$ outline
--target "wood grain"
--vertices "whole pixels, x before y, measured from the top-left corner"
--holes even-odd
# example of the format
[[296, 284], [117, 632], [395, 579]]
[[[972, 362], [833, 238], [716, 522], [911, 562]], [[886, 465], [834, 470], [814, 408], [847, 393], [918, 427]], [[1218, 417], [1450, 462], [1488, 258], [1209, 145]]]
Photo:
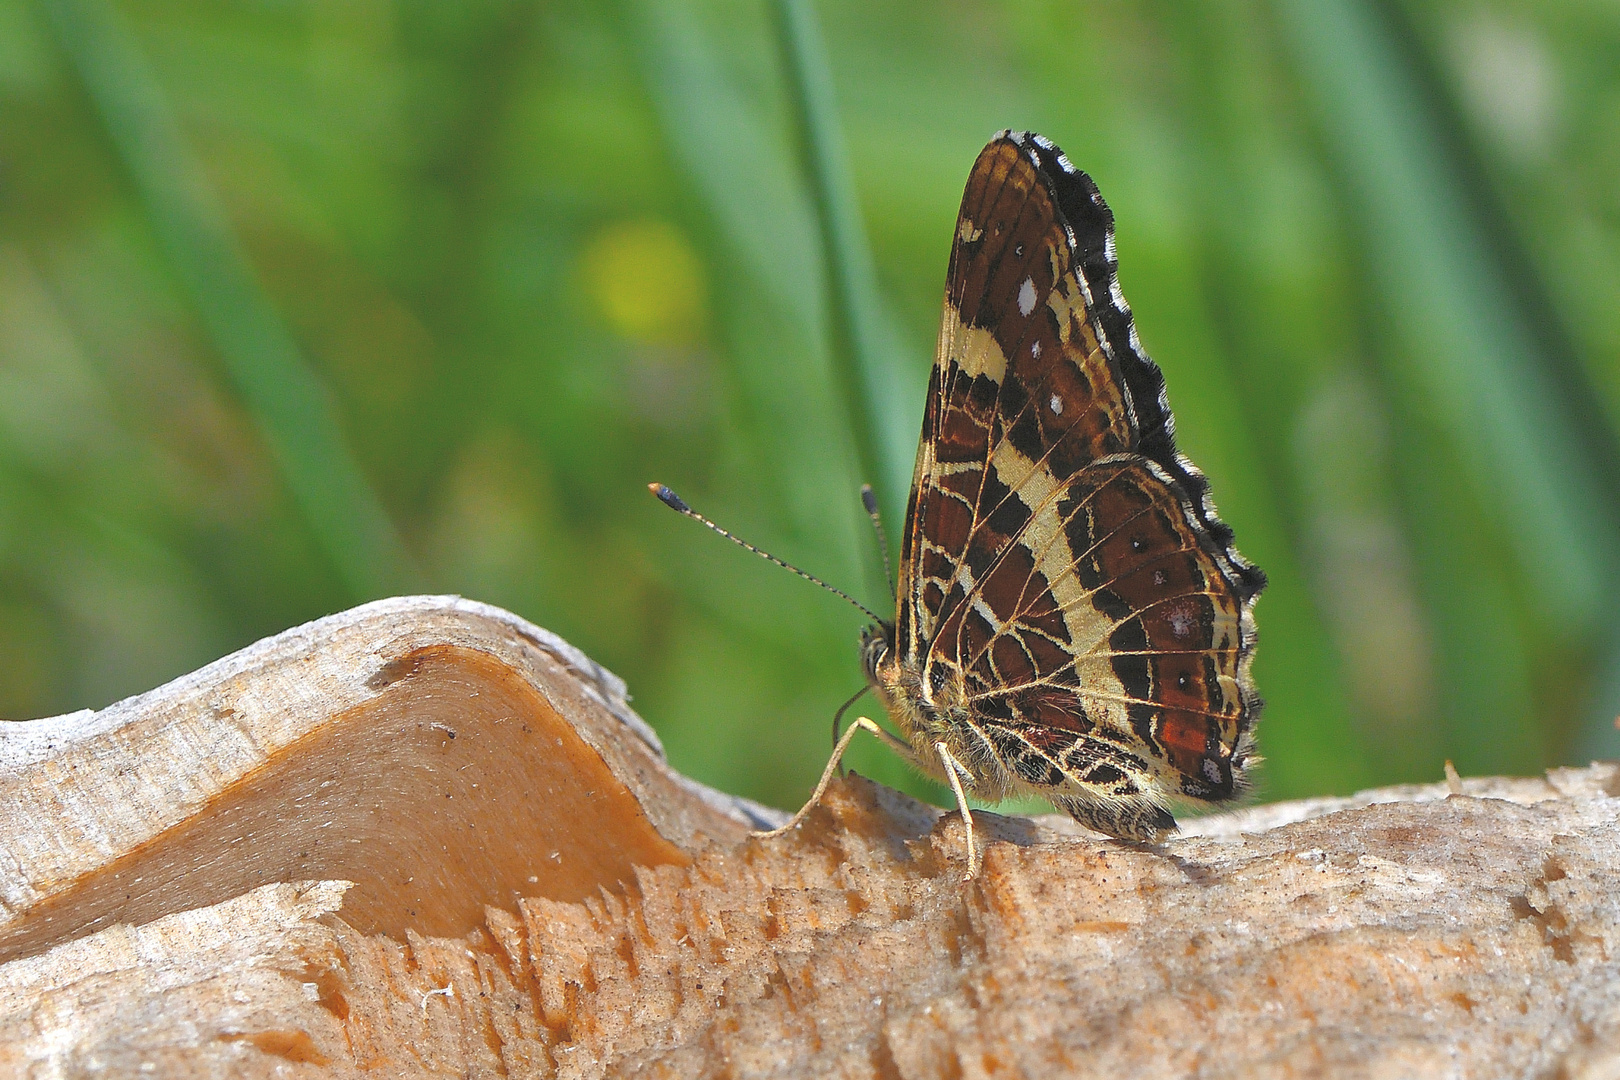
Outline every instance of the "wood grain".
[[[28, 939], [0, 969], [0, 1074], [207, 1076], [864, 1076], [1620, 1076], [1620, 770], [1608, 763], [1520, 780], [1476, 779], [1259, 808], [1195, 821], [1164, 845], [1131, 845], [1086, 834], [1066, 819], [980, 818], [985, 868], [966, 883], [960, 821], [857, 777], [839, 783], [796, 832], [770, 842], [746, 838], [747, 823], [769, 815], [675, 777], [607, 674], [516, 617], [443, 597], [376, 604], [271, 640], [138, 700], [0, 737], [0, 876], [11, 932], [54, 903], [59, 933]], [[303, 823], [252, 826], [263, 857], [229, 872], [221, 807], [250, 805], [240, 787], [291, 775], [308, 748], [388, 714], [398, 761], [352, 751], [303, 772], [348, 784]], [[404, 904], [384, 912], [395, 862], [288, 860], [316, 818], [353, 831], [383, 774], [394, 776], [396, 846], [445, 869], [416, 926]], [[521, 798], [531, 746], [475, 734], [480, 714], [518, 719], [538, 701], [569, 723], [583, 750], [551, 756], [552, 773], [575, 769], [592, 797]], [[412, 800], [475, 804], [474, 782], [519, 827], [471, 829], [460, 850], [446, 856], [441, 810], [407, 812]], [[146, 852], [165, 850], [171, 871], [147, 902], [127, 869]], [[543, 871], [560, 835], [579, 865], [533, 883], [506, 870]], [[463, 794], [446, 800], [431, 765], [451, 742]], [[151, 752], [186, 726], [194, 749], [211, 729], [220, 755]], [[455, 738], [407, 745], [411, 717], [458, 727]], [[86, 883], [116, 866], [131, 897], [120, 907]], [[55, 819], [14, 814], [25, 795], [36, 812], [55, 794]], [[468, 705], [505, 686], [499, 708]], [[439, 669], [409, 697], [394, 689]], [[303, 671], [305, 691], [276, 681]]]

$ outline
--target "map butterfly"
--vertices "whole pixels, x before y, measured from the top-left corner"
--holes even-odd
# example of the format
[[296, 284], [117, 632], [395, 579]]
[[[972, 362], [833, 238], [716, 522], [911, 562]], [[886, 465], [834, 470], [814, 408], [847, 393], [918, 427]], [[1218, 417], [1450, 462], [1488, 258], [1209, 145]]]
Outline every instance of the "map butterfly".
[[[1266, 579], [1233, 548], [1231, 530], [1215, 516], [1203, 475], [1177, 449], [1162, 373], [1143, 350], [1118, 282], [1113, 217], [1093, 181], [1039, 134], [1003, 131], [980, 154], [967, 181], [948, 268], [942, 325], [904, 528], [896, 616], [867, 628], [860, 651], [866, 676], [903, 738], [863, 717], [845, 733], [812, 800], [778, 833], [794, 827], [818, 801], [855, 731], [874, 732], [924, 772], [952, 785], [968, 831], [970, 877], [978, 866], [966, 793], [992, 802], [1016, 795], [1041, 796], [1092, 830], [1130, 841], [1156, 841], [1175, 829], [1172, 806], [1219, 803], [1241, 794], [1260, 704], [1249, 673], [1256, 638], [1252, 606]], [[664, 501], [713, 527], [661, 485], [651, 485]]]

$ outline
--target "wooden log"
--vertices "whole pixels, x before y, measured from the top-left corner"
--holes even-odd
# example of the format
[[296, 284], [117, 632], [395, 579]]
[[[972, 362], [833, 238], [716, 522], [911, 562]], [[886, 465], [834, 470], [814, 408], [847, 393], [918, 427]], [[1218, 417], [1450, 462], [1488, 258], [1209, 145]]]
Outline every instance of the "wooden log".
[[856, 777], [839, 783], [797, 831], [770, 841], [746, 833], [781, 817], [678, 777], [612, 677], [563, 642], [502, 611], [452, 598], [409, 598], [370, 605], [272, 638], [165, 687], [102, 711], [0, 726], [0, 1074], [203, 1076], [1138, 1076], [1620, 1075], [1620, 768], [1605, 763], [1524, 780], [1469, 779], [1252, 809], [1194, 821], [1165, 845], [1133, 846], [1087, 834], [1064, 819], [975, 816], [985, 843], [983, 872], [967, 882], [960, 820]]

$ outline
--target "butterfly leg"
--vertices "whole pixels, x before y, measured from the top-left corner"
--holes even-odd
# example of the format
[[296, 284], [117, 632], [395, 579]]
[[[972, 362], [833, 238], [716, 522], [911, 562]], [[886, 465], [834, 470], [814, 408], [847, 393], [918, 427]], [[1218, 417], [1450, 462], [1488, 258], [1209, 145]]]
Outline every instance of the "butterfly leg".
[[889, 732], [870, 719], [863, 716], [858, 718], [843, 734], [839, 740], [816, 788], [807, 803], [784, 825], [772, 830], [754, 832], [754, 836], [764, 838], [774, 837], [786, 833], [799, 825], [805, 816], [818, 804], [839, 768], [843, 756], [856, 733], [863, 730], [871, 732], [908, 760], [913, 760], [914, 752], [910, 744]]
[[965, 880], [972, 880], [977, 874], [979, 867], [978, 849], [975, 843], [972, 814], [961, 783], [961, 776], [966, 773], [966, 768], [955, 759], [944, 742], [935, 742], [935, 748], [943, 764], [946, 775], [957, 801], [964, 826], [968, 851], [968, 869]]

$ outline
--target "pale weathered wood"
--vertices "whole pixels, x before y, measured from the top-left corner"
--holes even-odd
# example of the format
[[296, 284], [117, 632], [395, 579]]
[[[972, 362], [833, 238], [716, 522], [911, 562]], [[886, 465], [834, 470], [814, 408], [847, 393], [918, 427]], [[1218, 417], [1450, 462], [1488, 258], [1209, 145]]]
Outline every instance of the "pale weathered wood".
[[[1475, 780], [1264, 807], [1191, 823], [1184, 835], [1154, 848], [1095, 838], [1063, 820], [983, 817], [984, 871], [965, 884], [960, 822], [858, 778], [839, 783], [799, 830], [770, 842], [744, 838], [759, 812], [675, 779], [614, 681], [547, 634], [464, 601], [416, 599], [368, 608], [260, 644], [182, 682], [72, 724], [81, 735], [44, 748], [56, 736], [6, 734], [0, 743], [0, 892], [10, 908], [15, 959], [0, 966], [0, 1073], [239, 1076], [1620, 1076], [1620, 769], [1608, 764], [1554, 772], [1542, 780]], [[286, 762], [359, 720], [396, 716], [390, 739], [407, 742], [412, 721], [465, 726], [453, 741], [495, 745], [499, 727], [457, 692], [500, 697], [494, 719], [521, 723], [523, 709], [553, 708], [578, 726], [589, 752], [556, 759], [600, 783], [622, 784], [623, 798], [572, 798], [542, 806], [546, 820], [565, 819], [542, 843], [565, 842], [586, 871], [543, 877], [551, 852], [529, 851], [540, 833], [476, 826], [466, 844], [494, 854], [449, 859], [470, 891], [488, 895], [473, 924], [439, 937], [411, 925], [408, 905], [360, 907], [381, 930], [358, 930], [350, 907], [357, 892], [387, 893], [386, 867], [358, 859], [353, 887], [329, 879], [279, 883], [272, 873], [317, 865], [281, 854], [230, 875], [194, 845], [219, 846], [228, 832], [200, 826], [227, 805], [249, 805], [235, 790], [273, 771], [285, 786], [283, 836], [309, 838], [322, 821], [364, 821], [331, 798], [304, 816], [312, 790]], [[84, 883], [131, 853], [166, 846], [163, 903], [118, 907]], [[498, 759], [525, 747], [454, 759], [514, 822], [525, 815]], [[324, 778], [363, 780], [342, 789], [373, 810], [380, 751], [326, 760]], [[404, 786], [403, 804], [439, 798], [431, 756], [379, 763], [393, 786], [425, 769], [432, 782]], [[57, 936], [15, 936], [34, 908], [58, 898]], [[446, 847], [437, 813], [398, 813], [391, 820]], [[212, 868], [190, 911], [178, 866]], [[60, 786], [55, 822], [13, 815], [23, 796], [36, 813]], [[512, 868], [539, 871], [524, 898], [503, 894]], [[253, 818], [261, 847], [302, 851]], [[302, 691], [286, 682], [290, 671], [323, 671]], [[453, 923], [465, 906], [428, 898]], [[135, 757], [155, 744], [191, 748]], [[75, 914], [74, 890], [94, 909]]]
[[361, 929], [459, 935], [479, 923], [484, 903], [512, 903], [519, 894], [574, 900], [628, 874], [631, 863], [683, 862], [694, 834], [740, 836], [761, 816], [746, 804], [699, 788], [666, 768], [654, 733], [626, 706], [620, 681], [553, 635], [498, 609], [450, 597], [417, 597], [375, 603], [277, 635], [148, 694], [94, 712], [0, 726], [0, 961], [22, 956], [115, 922], [138, 923], [223, 900], [267, 882], [327, 878], [354, 880], [344, 912]]

